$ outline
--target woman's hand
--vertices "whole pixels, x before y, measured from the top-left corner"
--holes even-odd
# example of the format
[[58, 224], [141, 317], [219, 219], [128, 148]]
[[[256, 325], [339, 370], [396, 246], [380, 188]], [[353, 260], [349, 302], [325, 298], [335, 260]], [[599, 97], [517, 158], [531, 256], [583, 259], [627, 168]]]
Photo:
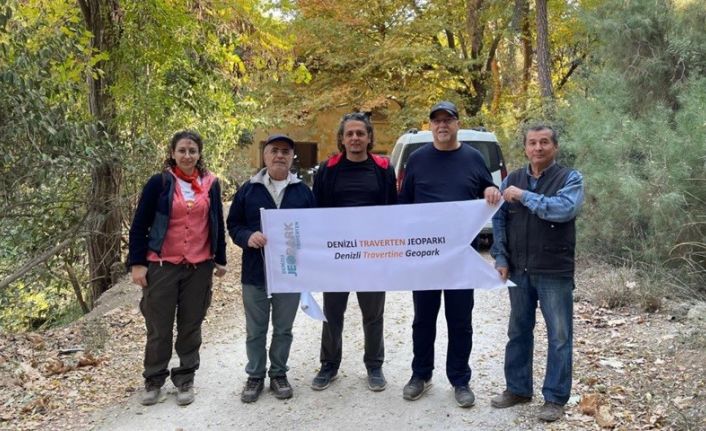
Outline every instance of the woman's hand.
[[131, 268], [131, 272], [132, 282], [139, 285], [143, 288], [147, 288], [147, 283], [146, 276], [148, 269], [146, 266], [138, 265], [133, 265]]
[[219, 278], [224, 276], [226, 274], [227, 270], [225, 266], [217, 264], [215, 264], [215, 271], [214, 275]]

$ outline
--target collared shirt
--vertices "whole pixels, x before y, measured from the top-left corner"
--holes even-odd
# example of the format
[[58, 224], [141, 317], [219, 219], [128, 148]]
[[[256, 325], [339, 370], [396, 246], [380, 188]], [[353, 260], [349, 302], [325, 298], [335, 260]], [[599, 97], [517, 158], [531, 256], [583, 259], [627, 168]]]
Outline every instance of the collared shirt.
[[286, 187], [289, 183], [289, 176], [284, 180], [275, 180], [271, 178], [267, 172], [265, 172], [263, 180], [266, 187], [275, 202], [277, 208], [279, 208], [281, 204]]
[[[520, 201], [531, 213], [544, 220], [561, 223], [566, 222], [576, 217], [582, 206], [584, 198], [583, 177], [578, 171], [572, 170], [567, 176], [565, 184], [554, 196], [547, 196], [533, 192], [535, 191], [539, 179], [544, 173], [538, 178], [533, 177], [529, 164], [525, 170], [528, 177], [529, 190], [523, 191]], [[495, 267], [508, 267], [508, 257], [506, 231], [507, 203], [503, 204], [493, 217], [493, 243], [490, 253], [495, 259]], [[507, 188], [507, 177], [501, 184], [501, 193]]]

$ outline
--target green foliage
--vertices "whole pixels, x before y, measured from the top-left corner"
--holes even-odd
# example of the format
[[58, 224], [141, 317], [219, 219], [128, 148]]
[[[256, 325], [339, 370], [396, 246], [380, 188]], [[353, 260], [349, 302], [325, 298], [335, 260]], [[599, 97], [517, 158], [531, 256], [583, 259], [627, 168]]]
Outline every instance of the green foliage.
[[[465, 111], [463, 123], [466, 127], [483, 126], [497, 133], [512, 166], [521, 163], [525, 158], [514, 144], [517, 124], [541, 109], [533, 67], [524, 72], [524, 53], [532, 55], [535, 36], [534, 1], [482, 1], [477, 12], [478, 33], [469, 31], [467, 18], [475, 3], [470, 1], [421, 1], [387, 0], [353, 3], [307, 0], [295, 2], [280, 2], [291, 23], [290, 32], [296, 40], [294, 50], [297, 62], [295, 70], [307, 71], [303, 75], [294, 74], [259, 88], [258, 95], [269, 102], [267, 106], [273, 117], [303, 125], [319, 113], [335, 107], [373, 111], [386, 117], [389, 126], [400, 131], [423, 125], [428, 107], [440, 99], [453, 100]], [[580, 18], [585, 11], [599, 7], [604, 0], [573, 2], [549, 1], [553, 71], [558, 97], [575, 88], [573, 77], [578, 76], [583, 60], [591, 48], [593, 40]], [[518, 4], [526, 4], [526, 20], [519, 15]], [[524, 36], [529, 43], [527, 52], [522, 49]], [[477, 53], [472, 52], [475, 39]]]
[[575, 163], [585, 176], [587, 199], [581, 219], [581, 245], [587, 250], [615, 262], [626, 262], [640, 267], [647, 277], [658, 275], [672, 285], [689, 285], [702, 291], [706, 275], [706, 186], [706, 98], [703, 94], [706, 90], [706, 44], [701, 27], [692, 24], [706, 19], [706, 11], [703, 7], [680, 9], [673, 7], [665, 9], [647, 1], [633, 2], [611, 2], [596, 21], [602, 47], [600, 60], [584, 84], [591, 90], [589, 97], [575, 96], [564, 113], [567, 119], [565, 145], [575, 158]]
[[[262, 15], [258, 1], [192, 3], [163, 0], [123, 0], [115, 2], [120, 38], [114, 50], [101, 53], [92, 48], [93, 35], [87, 30], [79, 6], [74, 0], [7, 0], [0, 7], [0, 141], [3, 149], [0, 167], [0, 235], [4, 241], [0, 253], [0, 280], [22, 265], [62, 241], [74, 226], [81, 226], [88, 209], [92, 167], [103, 160], [117, 160], [122, 169], [120, 201], [109, 204], [120, 207], [126, 232], [141, 187], [151, 174], [161, 169], [170, 136], [177, 130], [188, 128], [199, 130], [205, 141], [204, 157], [210, 169], [222, 179], [227, 196], [246, 172], [247, 153], [239, 137], [265, 123], [259, 112], [260, 102], [252, 97], [252, 89], [262, 81], [295, 72], [301, 82], [307, 79], [302, 70], [295, 70], [288, 52], [290, 40], [279, 35], [279, 23]], [[76, 241], [0, 293], [0, 324], [6, 328], [56, 322], [72, 312], [74, 294], [65, 266], [73, 268], [81, 288], [87, 288], [88, 275], [82, 230], [77, 232]], [[109, 92], [116, 110], [110, 124], [101, 124], [89, 114], [87, 78], [93, 74], [111, 75]], [[115, 135], [109, 138], [97, 132], [106, 129]], [[97, 64], [110, 70], [94, 70]]]
[[[0, 167], [0, 235], [4, 239], [0, 254], [0, 274], [10, 274], [22, 263], [59, 242], [70, 228], [79, 223], [84, 212], [81, 207], [90, 180], [88, 169], [97, 149], [87, 140], [93, 126], [89, 123], [83, 110], [86, 65], [96, 60], [88, 45], [89, 38], [81, 26], [77, 13], [60, 2], [54, 2], [38, 13], [37, 2], [10, 3], [5, 4], [3, 16], [8, 16], [0, 30], [0, 138], [3, 144], [3, 158]], [[76, 254], [81, 244], [75, 242], [57, 256], [35, 269], [31, 275], [13, 288], [0, 292], [0, 301], [7, 304], [0, 319], [10, 326], [33, 326], [43, 323], [72, 297], [71, 290], [62, 287], [56, 280], [56, 267], [66, 260], [83, 261]]]

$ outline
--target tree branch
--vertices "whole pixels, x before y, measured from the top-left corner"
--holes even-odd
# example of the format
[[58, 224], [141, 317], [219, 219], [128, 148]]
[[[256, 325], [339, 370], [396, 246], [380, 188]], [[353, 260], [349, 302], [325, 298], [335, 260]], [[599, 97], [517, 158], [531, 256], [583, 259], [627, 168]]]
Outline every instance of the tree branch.
[[77, 0], [77, 2], [79, 6], [82, 11], [84, 17], [85, 23], [90, 23], [91, 21], [91, 14], [90, 9], [88, 5], [85, 0]]
[[4, 279], [0, 283], [0, 290], [2, 290], [10, 284], [23, 276], [39, 264], [44, 262], [62, 250], [78, 238], [74, 235], [84, 223], [80, 223], [69, 231], [65, 240], [26, 263], [15, 272]]
[[71, 284], [74, 290], [77, 299], [84, 313], [87, 314], [90, 310], [83, 297], [81, 286], [77, 276], [73, 268], [69, 263], [68, 260], [64, 260], [64, 268], [68, 275]]
[[563, 86], [567, 83], [570, 77], [575, 71], [583, 62], [587, 54], [583, 54], [582, 56], [572, 61], [570, 67], [566, 73], [561, 79], [557, 86], [557, 90], [561, 90]]

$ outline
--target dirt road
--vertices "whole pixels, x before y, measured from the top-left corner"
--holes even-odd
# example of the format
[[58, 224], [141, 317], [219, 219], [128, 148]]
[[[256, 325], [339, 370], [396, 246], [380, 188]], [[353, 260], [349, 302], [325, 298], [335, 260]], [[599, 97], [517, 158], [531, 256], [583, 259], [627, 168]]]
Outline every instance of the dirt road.
[[402, 399], [402, 388], [410, 377], [412, 304], [410, 292], [388, 292], [385, 317], [386, 357], [384, 369], [389, 385], [384, 392], [374, 393], [367, 389], [365, 368], [362, 362], [363, 342], [360, 313], [355, 296], [351, 296], [346, 318], [343, 361], [338, 379], [324, 392], [310, 390], [309, 383], [319, 367], [318, 354], [321, 325], [300, 312], [295, 323], [295, 337], [291, 356], [289, 377], [295, 392], [291, 400], [279, 401], [266, 390], [255, 404], [242, 404], [238, 397], [245, 378], [244, 332], [241, 327], [233, 326], [226, 334], [219, 334], [217, 342], [206, 342], [202, 349], [202, 365], [195, 380], [196, 401], [188, 407], [178, 407], [175, 402], [175, 389], [168, 383], [166, 399], [154, 406], [146, 407], [139, 405], [137, 395], [101, 414], [95, 428], [101, 430], [142, 430], [261, 429], [310, 430], [425, 429], [504, 430], [517, 428], [522, 421], [521, 429], [540, 428], [540, 424], [526, 421], [528, 411], [537, 405], [499, 411], [488, 406], [490, 398], [504, 387], [502, 361], [508, 310], [507, 295], [505, 289], [493, 291], [477, 291], [475, 296], [474, 325], [474, 342], [471, 363], [473, 370], [471, 386], [476, 395], [476, 405], [469, 409], [462, 409], [455, 405], [452, 390], [445, 377], [446, 328], [442, 310], [439, 317], [434, 385], [424, 397], [414, 403]]

